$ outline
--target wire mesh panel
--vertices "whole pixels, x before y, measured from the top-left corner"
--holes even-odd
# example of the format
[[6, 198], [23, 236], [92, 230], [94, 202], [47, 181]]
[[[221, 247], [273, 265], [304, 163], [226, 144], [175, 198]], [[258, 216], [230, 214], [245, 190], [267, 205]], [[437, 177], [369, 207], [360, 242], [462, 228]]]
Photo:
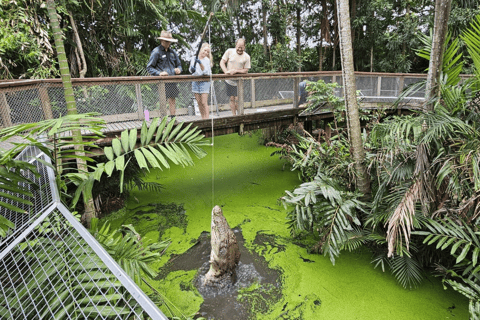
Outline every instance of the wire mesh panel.
[[0, 239], [0, 319], [167, 319], [143, 292], [134, 283], [89, 233], [59, 201], [54, 182], [53, 170], [45, 164], [49, 159], [36, 148], [28, 148], [17, 158], [35, 164], [40, 177], [32, 176], [40, 187], [34, 190], [33, 205], [24, 207], [26, 213], [14, 213], [4, 208], [0, 208], [0, 214], [15, 223], [15, 229], [6, 238]]
[[360, 77], [356, 77], [356, 86], [357, 90], [359, 90], [363, 96], [370, 97], [377, 96], [378, 94], [377, 90], [378, 84], [378, 77], [362, 76], [358, 76]]
[[1, 260], [0, 271], [0, 276], [2, 287], [0, 294], [0, 308], [8, 319], [108, 319], [113, 317], [128, 319], [135, 316], [139, 319], [144, 311], [117, 279], [58, 210], [54, 210], [37, 225], [31, 232], [27, 234], [24, 240], [9, 251]]
[[[240, 77], [225, 78], [213, 74], [212, 79], [206, 77], [202, 78], [187, 76], [167, 77], [136, 77], [81, 79], [72, 79], [77, 109], [78, 113], [97, 112], [108, 123], [134, 121], [176, 115], [178, 121], [193, 121], [201, 119], [198, 98], [193, 91], [192, 83], [209, 83], [208, 98], [209, 116], [231, 116], [230, 99], [235, 95], [240, 113], [256, 111], [247, 109], [263, 109], [270, 106], [278, 106], [285, 108], [290, 104], [293, 108], [295, 85], [300, 81], [307, 79], [311, 81], [322, 79], [327, 83], [337, 82], [340, 88], [335, 89], [335, 95], [343, 97], [343, 85], [341, 73], [337, 72], [310, 73], [259, 75], [247, 74]], [[7, 127], [15, 124], [36, 122], [46, 119], [57, 118], [66, 114], [67, 110], [63, 86], [58, 80], [20, 81], [16, 83], [0, 83], [0, 126]], [[356, 73], [357, 88], [371, 102], [393, 102], [403, 88], [422, 79], [421, 75], [399, 75]], [[415, 101], [424, 97], [424, 89], [412, 95], [410, 101]], [[236, 84], [229, 88], [226, 81]]]
[[410, 93], [408, 97], [424, 98], [425, 96], [426, 84], [426, 80], [423, 78], [405, 78], [404, 82], [404, 86], [405, 88], [419, 82], [424, 82], [424, 84], [420, 87], [418, 91]]

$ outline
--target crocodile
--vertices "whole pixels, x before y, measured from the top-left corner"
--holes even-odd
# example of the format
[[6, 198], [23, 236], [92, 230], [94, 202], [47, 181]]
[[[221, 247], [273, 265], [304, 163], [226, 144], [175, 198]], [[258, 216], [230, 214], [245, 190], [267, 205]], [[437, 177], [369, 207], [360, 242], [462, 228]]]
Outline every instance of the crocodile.
[[204, 279], [204, 284], [212, 286], [223, 286], [227, 282], [234, 283], [236, 280], [236, 268], [240, 259], [240, 253], [239, 248], [235, 234], [230, 228], [224, 216], [221, 208], [217, 205], [212, 209], [211, 232], [211, 243], [210, 268]]

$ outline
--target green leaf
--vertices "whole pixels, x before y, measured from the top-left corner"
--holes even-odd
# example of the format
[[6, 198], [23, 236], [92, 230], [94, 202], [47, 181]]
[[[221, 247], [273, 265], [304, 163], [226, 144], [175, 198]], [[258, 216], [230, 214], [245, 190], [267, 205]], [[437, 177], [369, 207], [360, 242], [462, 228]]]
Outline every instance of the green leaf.
[[105, 147], [104, 150], [105, 156], [106, 156], [108, 160], [112, 160], [114, 159], [113, 148], [111, 147]]
[[[151, 146], [148, 146], [149, 149], [155, 156], [165, 168], [169, 168], [169, 164], [168, 163], [161, 153], [158, 150]], [[163, 170], [161, 166], [158, 167], [162, 170]]]
[[115, 161], [113, 160], [109, 161], [105, 164], [105, 173], [110, 177], [112, 173], [115, 166]]
[[140, 168], [146, 168], [148, 171], [148, 166], [145, 160], [145, 158], [142, 153], [137, 149], [134, 150], [135, 157], [138, 163]]
[[121, 134], [121, 143], [125, 153], [127, 153], [129, 150], [129, 141], [128, 130], [123, 130]]
[[[121, 143], [118, 138], [116, 138], [112, 140], [112, 145], [114, 152], [117, 157], [120, 156], [122, 147], [121, 144]], [[112, 160], [111, 158], [110, 160]]]
[[163, 137], [163, 131], [167, 122], [168, 118], [166, 117], [164, 117], [161, 122], [159, 126], [158, 127], [155, 139], [155, 144], [156, 142], [157, 144], [161, 137], [162, 139], [162, 143], [163, 141], [162, 135]]
[[141, 150], [143, 153], [145, 157], [150, 165], [151, 166], [155, 168], [159, 168], [160, 166], [156, 158], [150, 151], [145, 148], [142, 148]]
[[472, 263], [474, 267], [477, 264], [478, 258], [480, 252], [480, 248], [476, 247], [475, 248], [472, 255]]
[[140, 136], [141, 140], [141, 144], [142, 146], [146, 145], [147, 134], [148, 130], [147, 125], [145, 120], [142, 125]]
[[115, 164], [116, 170], [123, 171], [124, 171], [125, 161], [125, 156], [123, 155], [117, 158], [116, 157]]
[[468, 243], [463, 249], [460, 255], [457, 257], [456, 262], [457, 264], [461, 262], [466, 256], [469, 251], [471, 244], [472, 243]]
[[454, 255], [459, 246], [463, 244], [464, 243], [466, 242], [464, 240], [459, 239], [458, 242], [455, 243], [452, 247], [450, 253], [452, 255]]
[[129, 148], [130, 150], [134, 150], [136, 144], [137, 138], [137, 129], [131, 129], [129, 135]]
[[151, 142], [153, 135], [155, 132], [156, 131], [159, 119], [157, 118], [154, 118], [150, 124], [150, 127], [149, 127], [146, 139], [146, 143], [144, 144], [148, 144]]

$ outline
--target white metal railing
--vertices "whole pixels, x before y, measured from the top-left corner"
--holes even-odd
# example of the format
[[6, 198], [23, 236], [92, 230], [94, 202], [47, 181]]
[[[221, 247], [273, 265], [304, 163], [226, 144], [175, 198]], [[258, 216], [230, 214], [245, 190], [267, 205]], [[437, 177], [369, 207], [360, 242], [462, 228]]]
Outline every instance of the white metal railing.
[[[39, 185], [39, 189], [33, 189], [32, 205], [22, 205], [25, 212], [19, 213], [0, 207], [0, 214], [14, 223], [16, 228], [0, 241], [0, 319], [143, 319], [148, 317], [152, 319], [168, 319], [148, 297], [127, 275], [86, 229], [74, 217], [60, 201], [52, 168], [46, 165], [51, 160], [37, 148], [29, 147], [16, 158], [30, 163], [36, 166], [39, 178], [30, 173], [29, 178]], [[12, 204], [22, 206], [21, 202]], [[0, 201], [9, 201], [0, 197]]]

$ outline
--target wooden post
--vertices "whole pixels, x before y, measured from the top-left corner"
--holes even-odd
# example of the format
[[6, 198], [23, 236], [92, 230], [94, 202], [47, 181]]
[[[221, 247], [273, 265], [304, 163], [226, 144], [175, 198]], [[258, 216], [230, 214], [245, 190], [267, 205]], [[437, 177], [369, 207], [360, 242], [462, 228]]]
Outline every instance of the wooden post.
[[328, 145], [330, 145], [330, 140], [332, 132], [331, 133], [331, 128], [328, 123], [327, 120], [324, 120], [324, 127], [325, 135], [325, 139]]
[[51, 106], [51, 102], [49, 97], [47, 87], [46, 89], [45, 85], [41, 85], [39, 88], [39, 92], [41, 103], [42, 108], [45, 120], [46, 119], [53, 119], [53, 115]]
[[313, 125], [312, 120], [305, 120], [304, 123], [304, 130], [310, 133], [311, 134], [313, 130]]
[[397, 98], [402, 91], [404, 87], [404, 80], [405, 80], [404, 76], [400, 76], [399, 80], [399, 84], [398, 93], [397, 92], [396, 96]]
[[381, 96], [381, 83], [382, 77], [380, 76], [378, 77], [377, 86], [377, 96]]
[[252, 109], [255, 109], [256, 107], [255, 99], [256, 101], [255, 92], [255, 80], [253, 77], [250, 81], [251, 85], [251, 105]]
[[4, 92], [0, 92], [0, 111], [3, 124], [3, 127], [8, 127], [12, 126], [11, 113], [11, 111], [7, 101], [6, 96]]
[[299, 82], [300, 82], [298, 77], [295, 77], [294, 80], [294, 84], [293, 93], [294, 97], [293, 98], [293, 106], [294, 108], [298, 108], [299, 104], [298, 105], [299, 99]]
[[136, 83], [135, 85], [136, 99], [137, 105], [137, 109], [138, 119], [140, 120], [144, 120], [145, 118], [144, 110], [143, 105], [141, 90], [141, 85], [140, 83]]
[[243, 115], [244, 115], [244, 83], [243, 78], [242, 78], [238, 80], [238, 111], [237, 109], [238, 114]]
[[159, 107], [160, 113], [162, 117], [167, 115], [167, 103], [165, 87], [165, 82], [162, 81], [158, 83], [159, 101]]

